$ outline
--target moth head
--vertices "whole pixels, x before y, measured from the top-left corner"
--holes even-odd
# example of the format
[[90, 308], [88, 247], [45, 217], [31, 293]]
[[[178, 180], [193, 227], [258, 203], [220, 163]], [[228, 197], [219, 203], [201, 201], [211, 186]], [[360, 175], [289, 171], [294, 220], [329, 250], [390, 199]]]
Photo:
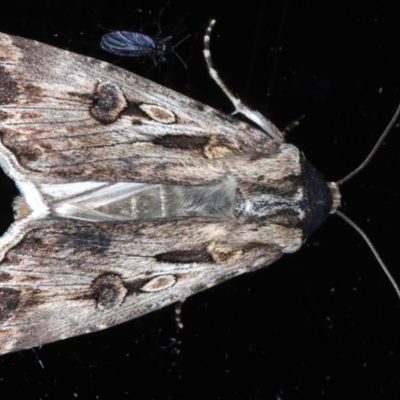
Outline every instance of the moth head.
[[302, 202], [302, 207], [305, 212], [304, 220], [302, 224], [306, 238], [320, 226], [329, 214], [334, 214], [339, 206], [340, 208], [341, 196], [338, 185], [334, 182], [326, 182], [325, 178], [319, 173], [307, 159], [303, 158], [302, 163], [303, 175], [304, 199]]

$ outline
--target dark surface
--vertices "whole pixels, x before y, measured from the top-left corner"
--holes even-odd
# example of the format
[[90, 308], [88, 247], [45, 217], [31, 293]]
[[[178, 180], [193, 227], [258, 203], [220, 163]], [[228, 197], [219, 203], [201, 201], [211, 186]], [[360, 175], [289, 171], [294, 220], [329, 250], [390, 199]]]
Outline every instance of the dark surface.
[[[302, 250], [259, 272], [240, 277], [190, 298], [183, 307], [184, 330], [177, 332], [173, 306], [108, 330], [0, 357], [0, 398], [55, 399], [394, 399], [400, 398], [400, 307], [394, 291], [362, 239], [338, 218], [332, 217], [309, 240]], [[338, 2], [313, 0], [267, 1], [247, 0], [240, 6], [213, 1], [155, 1], [109, 0], [56, 2], [38, 2], [13, 0], [0, 14], [0, 30], [112, 62], [229, 113], [233, 108], [208, 76], [202, 56], [202, 37], [209, 18], [218, 19], [210, 42], [215, 65], [228, 86], [252, 107], [264, 113], [281, 128], [303, 116], [299, 127], [291, 131], [288, 140], [301, 148], [314, 166], [330, 180], [338, 180], [357, 166], [373, 146], [400, 102], [400, 66], [398, 13], [395, 2], [371, 1]], [[395, 277], [400, 282], [398, 246], [399, 204], [399, 129], [394, 129], [368, 169], [343, 187], [344, 204], [341, 210], [365, 229]], [[109, 30], [132, 30], [157, 35], [156, 18], [161, 9], [161, 38], [178, 32], [177, 41], [188, 32], [192, 35], [176, 49], [188, 66], [187, 71], [172, 53], [165, 62], [151, 69], [153, 63], [121, 58], [103, 52], [99, 46], [100, 36]], [[5, 230], [10, 223], [12, 191], [5, 182], [2, 187], [1, 222]]]

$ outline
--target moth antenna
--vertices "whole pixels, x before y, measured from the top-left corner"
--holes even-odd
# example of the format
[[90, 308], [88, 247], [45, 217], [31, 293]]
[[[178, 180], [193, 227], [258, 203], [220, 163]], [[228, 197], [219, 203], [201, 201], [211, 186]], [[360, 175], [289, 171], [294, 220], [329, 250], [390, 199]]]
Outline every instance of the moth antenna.
[[400, 103], [395, 113], [384, 131], [375, 145], [366, 158], [358, 167], [343, 178], [336, 182], [337, 185], [340, 186], [349, 180], [357, 174], [367, 166], [373, 157], [392, 128], [396, 122], [400, 114]]
[[[338, 186], [342, 186], [341, 185], [349, 180], [357, 174], [367, 166], [396, 122], [400, 114], [400, 103], [392, 118], [375, 145], [366, 158], [357, 168], [340, 180], [335, 183]], [[398, 296], [400, 299], [400, 290], [397, 284], [375, 248], [370, 240], [364, 231], [357, 225], [345, 215], [337, 210], [336, 209], [334, 213], [340, 217], [357, 231], [365, 241], [370, 248], [376, 259], [390, 281]]]
[[365, 241], [374, 255], [376, 259], [380, 265], [382, 269], [390, 281], [398, 296], [400, 299], [400, 291], [399, 287], [391, 274], [376, 250], [371, 241], [363, 230], [350, 219], [345, 215], [339, 211], [336, 210], [335, 214], [341, 218], [356, 230], [361, 236]]
[[260, 112], [251, 109], [247, 106], [226, 87], [212, 63], [210, 48], [210, 37], [212, 29], [216, 22], [216, 20], [211, 20], [204, 36], [204, 48], [203, 52], [210, 76], [222, 90], [232, 103], [235, 109], [232, 115], [239, 113], [243, 115], [252, 121], [268, 134], [273, 139], [279, 142], [283, 142], [285, 141], [283, 133], [270, 121], [263, 116]]

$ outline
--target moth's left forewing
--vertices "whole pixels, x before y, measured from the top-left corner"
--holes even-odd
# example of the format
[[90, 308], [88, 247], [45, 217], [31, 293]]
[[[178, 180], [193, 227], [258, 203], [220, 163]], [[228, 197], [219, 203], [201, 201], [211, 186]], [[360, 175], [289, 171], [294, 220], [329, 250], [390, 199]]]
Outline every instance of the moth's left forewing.
[[109, 64], [24, 39], [0, 34], [0, 162], [2, 167], [16, 182], [25, 198], [16, 202], [17, 220], [0, 240], [0, 351], [5, 352], [26, 348], [110, 326], [179, 300], [231, 277], [273, 263], [284, 253], [297, 250], [304, 241], [304, 190], [302, 157], [295, 147], [270, 140], [259, 130], [177, 93]]
[[63, 219], [32, 221], [29, 231], [18, 244], [8, 251], [2, 262], [0, 278], [0, 352], [4, 353], [30, 347], [105, 328], [141, 315], [186, 297], [237, 275], [273, 263], [282, 253], [278, 245], [228, 244], [232, 231], [229, 222], [204, 219], [173, 221], [161, 220], [151, 223], [142, 222], [130, 223], [92, 223]]

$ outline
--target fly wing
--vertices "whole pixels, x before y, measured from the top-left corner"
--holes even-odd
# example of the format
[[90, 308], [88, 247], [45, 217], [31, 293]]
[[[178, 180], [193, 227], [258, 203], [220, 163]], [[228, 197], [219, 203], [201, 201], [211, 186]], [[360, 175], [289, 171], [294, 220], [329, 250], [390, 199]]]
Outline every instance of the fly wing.
[[100, 44], [103, 49], [116, 55], [133, 57], [148, 56], [153, 56], [156, 49], [156, 40], [146, 35], [139, 33], [127, 31], [114, 31], [106, 34], [102, 36]]

